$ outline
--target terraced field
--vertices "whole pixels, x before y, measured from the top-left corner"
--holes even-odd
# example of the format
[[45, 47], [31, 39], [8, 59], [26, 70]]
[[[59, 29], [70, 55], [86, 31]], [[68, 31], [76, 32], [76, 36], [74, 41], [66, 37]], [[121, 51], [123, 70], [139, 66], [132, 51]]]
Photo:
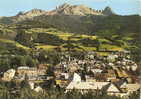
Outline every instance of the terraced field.
[[0, 44], [3, 45], [12, 45], [18, 48], [21, 48], [25, 50], [29, 50], [30, 48], [21, 44], [17, 42], [12, 40], [4, 39], [0, 38]]
[[94, 44], [90, 44], [90, 43], [94, 43], [97, 40], [101, 43], [100, 46], [101, 49], [106, 49], [112, 51], [120, 51], [124, 49], [123, 47], [115, 45], [109, 44], [112, 42], [106, 39], [95, 36], [83, 34], [78, 34], [63, 32], [52, 28], [48, 29], [37, 28], [35, 29], [31, 29], [25, 32], [35, 34], [40, 33], [44, 33], [49, 34], [55, 36], [64, 41], [63, 43], [62, 43], [58, 46], [54, 45], [44, 44], [39, 43], [35, 44], [36, 46], [36, 48], [41, 48], [47, 50], [52, 50], [59, 47], [60, 48], [62, 49], [60, 50], [67, 50], [67, 48], [63, 46], [67, 46], [69, 40], [70, 43], [71, 41], [71, 45], [73, 45], [75, 50], [79, 50], [83, 51], [81, 50], [90, 51], [96, 51], [96, 46]]

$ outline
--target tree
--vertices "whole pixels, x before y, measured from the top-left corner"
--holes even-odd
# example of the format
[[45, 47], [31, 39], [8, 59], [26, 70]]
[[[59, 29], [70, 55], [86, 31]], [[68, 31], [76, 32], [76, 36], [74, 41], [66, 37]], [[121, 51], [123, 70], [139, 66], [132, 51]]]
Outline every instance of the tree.
[[48, 66], [48, 68], [46, 72], [48, 76], [55, 76], [54, 71], [54, 67], [52, 66]]
[[24, 32], [26, 31], [22, 29], [17, 29], [17, 34], [15, 40], [20, 43], [31, 48], [34, 46], [33, 42], [33, 38], [32, 34]]
[[24, 57], [25, 59], [26, 65], [30, 67], [34, 67], [37, 66], [38, 62], [39, 61], [37, 61], [30, 56], [26, 56]]
[[25, 79], [20, 83], [21, 88], [29, 88], [30, 90], [30, 87], [28, 81], [28, 75], [25, 75]]

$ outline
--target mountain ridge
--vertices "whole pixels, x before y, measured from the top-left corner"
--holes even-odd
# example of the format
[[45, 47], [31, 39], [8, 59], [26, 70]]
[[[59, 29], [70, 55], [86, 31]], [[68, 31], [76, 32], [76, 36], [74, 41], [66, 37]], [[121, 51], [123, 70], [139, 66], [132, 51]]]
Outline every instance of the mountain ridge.
[[1, 17], [0, 19], [0, 23], [8, 24], [12, 23], [16, 23], [27, 20], [32, 20], [36, 17], [42, 16], [46, 16], [61, 15], [77, 16], [85, 16], [89, 15], [98, 16], [107, 16], [115, 14], [115, 12], [114, 14], [110, 7], [107, 7], [103, 10], [96, 10], [88, 7], [84, 5], [76, 5], [64, 4], [58, 7], [56, 7], [56, 9], [49, 11], [42, 10], [40, 9], [36, 9], [36, 8], [26, 12], [20, 12], [16, 15], [11, 17]]

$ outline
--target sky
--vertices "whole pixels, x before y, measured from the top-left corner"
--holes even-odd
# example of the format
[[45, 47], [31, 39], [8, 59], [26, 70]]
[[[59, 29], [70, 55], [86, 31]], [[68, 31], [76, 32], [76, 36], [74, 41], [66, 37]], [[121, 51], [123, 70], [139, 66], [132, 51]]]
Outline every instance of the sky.
[[121, 15], [127, 15], [136, 14], [140, 14], [141, 16], [141, 0], [0, 0], [0, 16], [13, 16], [17, 14], [17, 13], [21, 11], [24, 12], [28, 11], [35, 8], [45, 10], [52, 10], [56, 8], [56, 6], [63, 5], [61, 4], [67, 3], [75, 5], [83, 4], [94, 9], [101, 10], [105, 8], [107, 6], [111, 7], [114, 12]]

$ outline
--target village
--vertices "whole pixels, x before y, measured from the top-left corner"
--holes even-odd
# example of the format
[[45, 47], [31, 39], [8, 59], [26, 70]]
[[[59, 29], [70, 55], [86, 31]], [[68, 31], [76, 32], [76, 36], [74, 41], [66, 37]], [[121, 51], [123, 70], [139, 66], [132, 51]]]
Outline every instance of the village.
[[16, 81], [20, 82], [24, 80], [28, 80], [31, 89], [37, 92], [43, 91], [44, 87], [39, 84], [42, 82], [47, 83], [47, 82], [52, 80], [55, 87], [59, 87], [60, 88], [65, 89], [65, 93], [75, 90], [76, 90], [83, 93], [90, 91], [97, 91], [97, 90], [106, 92], [109, 95], [113, 95], [121, 97], [126, 97], [130, 95], [132, 93], [137, 92], [139, 91], [141, 87], [140, 82], [140, 77], [138, 76], [140, 72], [138, 69], [138, 65], [133, 61], [131, 59], [130, 52], [126, 51], [122, 52], [113, 52], [107, 56], [102, 56], [98, 54], [95, 52], [88, 52], [84, 59], [78, 59], [74, 57], [66, 56], [62, 56], [62, 61], [58, 64], [55, 66], [48, 66], [48, 64], [39, 64], [37, 67], [21, 66], [15, 69], [10, 69], [3, 73], [3, 75], [1, 79], [3, 81]]

